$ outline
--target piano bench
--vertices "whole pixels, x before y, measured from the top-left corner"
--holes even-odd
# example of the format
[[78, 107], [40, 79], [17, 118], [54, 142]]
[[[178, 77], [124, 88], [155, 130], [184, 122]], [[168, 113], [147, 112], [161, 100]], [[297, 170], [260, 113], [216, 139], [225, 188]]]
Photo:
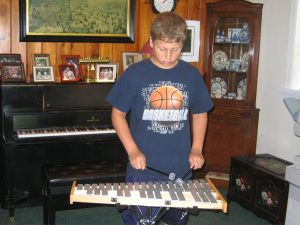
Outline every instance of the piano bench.
[[96, 183], [115, 183], [124, 182], [126, 170], [127, 160], [121, 160], [117, 161], [101, 161], [97, 162], [75, 163], [45, 165], [42, 169], [42, 182], [43, 186], [42, 190], [43, 196], [43, 213], [44, 225], [54, 225], [55, 223], [56, 211], [71, 209], [91, 207], [94, 206], [100, 206], [97, 204], [75, 203], [71, 205], [70, 202], [70, 194], [72, 183], [75, 180], [81, 183], [85, 183], [89, 184]]

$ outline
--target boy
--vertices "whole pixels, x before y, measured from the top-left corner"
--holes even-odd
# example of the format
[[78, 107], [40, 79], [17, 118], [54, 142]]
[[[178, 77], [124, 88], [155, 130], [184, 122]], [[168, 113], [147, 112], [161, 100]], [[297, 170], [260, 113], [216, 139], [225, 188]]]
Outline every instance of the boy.
[[[184, 19], [175, 13], [166, 12], [158, 15], [154, 20], [151, 27], [150, 44], [153, 50], [151, 58], [129, 66], [108, 95], [107, 100], [113, 105], [112, 114], [112, 123], [128, 154], [129, 159], [126, 182], [167, 181], [169, 177], [156, 171], [163, 171], [167, 173], [174, 173], [176, 178], [181, 178], [191, 169], [195, 170], [201, 168], [204, 162], [202, 149], [207, 123], [207, 113], [213, 106], [203, 80], [197, 69], [188, 63], [179, 59], [186, 36], [186, 23]], [[188, 216], [185, 210], [172, 208], [162, 217], [162, 221], [170, 225], [182, 225], [187, 223]], [[130, 210], [125, 210], [123, 217], [125, 224], [130, 225], [142, 224]], [[149, 219], [153, 221], [157, 218], [158, 208], [151, 208], [152, 214]], [[145, 207], [137, 207], [138, 213], [145, 214]], [[126, 119], [126, 115], [130, 110], [130, 129]], [[190, 134], [190, 114], [192, 122], [192, 131]], [[191, 172], [186, 178], [191, 178]]]

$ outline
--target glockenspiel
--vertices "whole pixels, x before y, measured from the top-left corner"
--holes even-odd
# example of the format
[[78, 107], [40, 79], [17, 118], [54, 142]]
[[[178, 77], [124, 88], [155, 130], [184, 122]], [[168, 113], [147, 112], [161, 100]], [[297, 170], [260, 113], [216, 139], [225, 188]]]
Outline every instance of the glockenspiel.
[[227, 213], [227, 202], [210, 180], [208, 177], [204, 179], [182, 181], [181, 185], [173, 181], [155, 182], [125, 183], [116, 183], [84, 184], [73, 181], [70, 197], [70, 203], [77, 202], [88, 203], [111, 204], [138, 206], [167, 207], [184, 208], [193, 208], [217, 210], [221, 210], [225, 213]]

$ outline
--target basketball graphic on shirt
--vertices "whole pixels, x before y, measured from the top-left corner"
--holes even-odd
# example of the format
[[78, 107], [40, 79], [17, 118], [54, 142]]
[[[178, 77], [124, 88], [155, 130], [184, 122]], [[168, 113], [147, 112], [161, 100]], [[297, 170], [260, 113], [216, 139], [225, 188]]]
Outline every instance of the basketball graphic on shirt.
[[150, 107], [153, 109], [162, 109], [177, 110], [182, 108], [184, 100], [184, 98], [181, 92], [176, 88], [172, 86], [161, 86], [156, 89], [151, 93], [150, 98]]

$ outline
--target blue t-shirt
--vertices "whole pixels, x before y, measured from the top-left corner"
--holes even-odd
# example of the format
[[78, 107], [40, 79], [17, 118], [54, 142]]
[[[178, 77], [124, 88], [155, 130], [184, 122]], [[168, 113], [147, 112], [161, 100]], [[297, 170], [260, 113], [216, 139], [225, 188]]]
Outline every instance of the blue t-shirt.
[[[163, 69], [154, 65], [149, 58], [138, 63], [133, 64], [126, 69], [121, 77], [116, 83], [106, 98], [114, 107], [123, 112], [130, 112], [130, 131], [137, 145], [146, 157], [146, 165], [169, 174], [174, 173], [178, 179], [183, 176], [189, 169], [188, 157], [191, 150], [191, 143], [189, 113], [196, 114], [207, 112], [214, 107], [202, 77], [197, 69], [185, 61], [180, 60], [174, 68], [168, 69]], [[167, 177], [149, 169], [141, 170], [135, 170], [128, 163], [127, 172], [127, 177], [132, 176], [143, 179], [152, 178], [167, 179]]]

